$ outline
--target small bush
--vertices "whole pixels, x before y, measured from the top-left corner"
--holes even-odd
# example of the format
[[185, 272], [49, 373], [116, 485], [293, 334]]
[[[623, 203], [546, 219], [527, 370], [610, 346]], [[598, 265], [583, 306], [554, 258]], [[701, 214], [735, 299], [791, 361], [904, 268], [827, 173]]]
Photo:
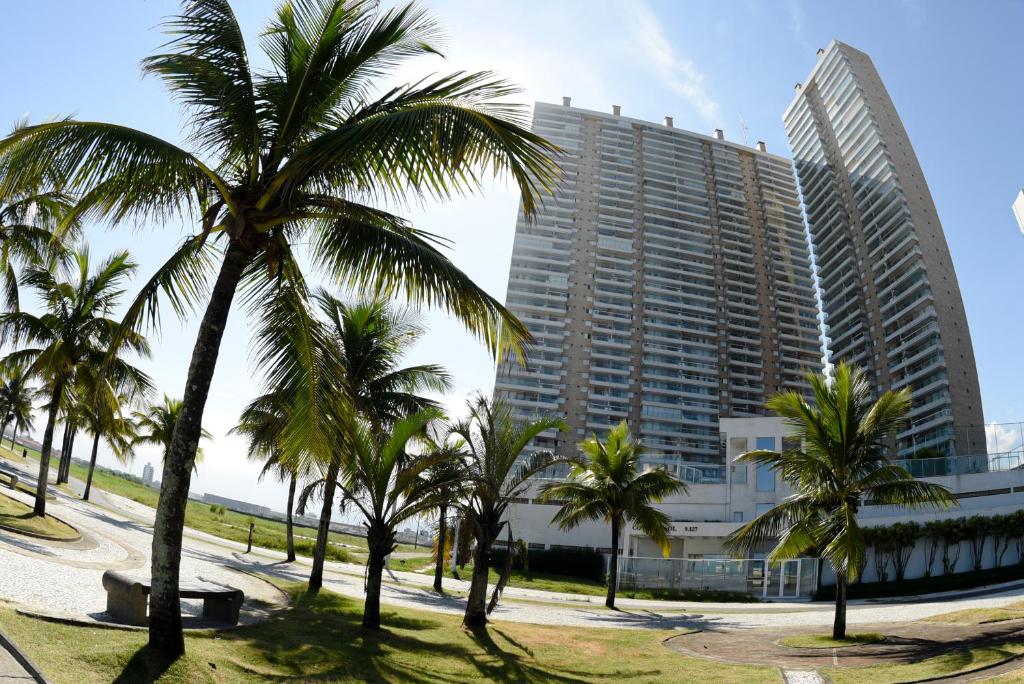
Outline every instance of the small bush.
[[[528, 555], [529, 571], [546, 574], [587, 579], [601, 582], [605, 581], [605, 566], [604, 555], [594, 550], [550, 549], [548, 550], [531, 550]], [[504, 568], [507, 551], [504, 547], [492, 548], [491, 559], [491, 566], [499, 571]], [[513, 560], [513, 569], [524, 570], [522, 556], [517, 553]]]

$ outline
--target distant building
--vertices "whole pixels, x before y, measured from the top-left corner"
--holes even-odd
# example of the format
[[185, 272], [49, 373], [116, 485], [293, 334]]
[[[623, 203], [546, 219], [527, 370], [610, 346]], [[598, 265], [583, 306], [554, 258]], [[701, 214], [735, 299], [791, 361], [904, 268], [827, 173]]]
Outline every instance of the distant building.
[[144, 467], [142, 477], [143, 484], [148, 486], [152, 486], [154, 477], [154, 470], [153, 466], [148, 462]]
[[245, 514], [263, 517], [271, 517], [272, 511], [270, 508], [247, 502], [228, 498], [207, 493], [202, 496], [203, 503], [222, 505], [234, 511]]
[[1024, 234], [1024, 188], [1018, 194], [1012, 206], [1015, 217], [1022, 234]]

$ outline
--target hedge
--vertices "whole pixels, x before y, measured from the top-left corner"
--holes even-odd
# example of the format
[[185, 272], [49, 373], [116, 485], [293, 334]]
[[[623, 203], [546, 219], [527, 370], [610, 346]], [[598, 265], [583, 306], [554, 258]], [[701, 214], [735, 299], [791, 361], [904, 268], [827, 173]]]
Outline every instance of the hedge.
[[[1024, 578], [1024, 563], [992, 568], [979, 571], [972, 571], [918, 578], [900, 581], [857, 583], [847, 586], [847, 598], [876, 598], [934, 593], [958, 590], [1006, 582]], [[813, 599], [817, 601], [835, 600], [835, 585], [821, 586], [815, 593]]]
[[[529, 550], [527, 559], [530, 571], [555, 575], [588, 579], [600, 582], [605, 581], [605, 566], [604, 555], [594, 550], [549, 549], [547, 550]], [[499, 570], [505, 567], [507, 550], [503, 547], [492, 547], [490, 566]], [[518, 553], [513, 556], [513, 569], [522, 570], [524, 565]]]

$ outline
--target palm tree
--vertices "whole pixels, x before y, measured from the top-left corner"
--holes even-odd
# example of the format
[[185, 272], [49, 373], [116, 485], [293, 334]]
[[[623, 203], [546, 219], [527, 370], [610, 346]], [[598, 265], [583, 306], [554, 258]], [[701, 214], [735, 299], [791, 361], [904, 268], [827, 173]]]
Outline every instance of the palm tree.
[[446, 392], [450, 387], [450, 378], [443, 368], [434, 364], [400, 367], [401, 358], [425, 331], [421, 324], [405, 310], [380, 300], [369, 300], [347, 304], [325, 292], [321, 292], [315, 297], [325, 325], [328, 344], [334, 358], [332, 365], [339, 377], [328, 379], [332, 385], [342, 389], [341, 405], [335, 408], [341, 430], [327, 459], [322, 495], [323, 503], [309, 584], [310, 591], [317, 592], [322, 585], [323, 568], [338, 476], [345, 458], [348, 423], [353, 419], [346, 411], [368, 422], [374, 432], [383, 432], [396, 421], [425, 409], [438, 407], [435, 402], [422, 396], [422, 392]]
[[438, 509], [438, 529], [433, 588], [439, 593], [443, 593], [443, 578], [447, 530], [448, 511], [464, 496], [466, 483], [463, 471], [464, 460], [467, 454], [463, 440], [453, 439], [450, 429], [433, 429], [420, 439], [424, 448], [424, 455], [438, 455], [439, 459], [424, 472], [424, 477], [431, 483]]
[[[161, 458], [166, 462], [170, 452], [175, 427], [183, 412], [183, 404], [182, 400], [164, 395], [160, 402], [150, 404], [142, 411], [135, 411], [132, 416], [134, 423], [133, 446], [140, 445], [154, 445], [162, 448]], [[192, 461], [193, 472], [197, 470], [204, 457], [204, 452], [201, 447], [197, 447], [195, 457]], [[205, 429], [200, 429], [200, 439], [212, 439], [213, 435]]]
[[606, 607], [614, 608], [616, 590], [620, 534], [623, 523], [627, 520], [661, 547], [667, 557], [669, 548], [668, 533], [672, 528], [671, 518], [651, 505], [667, 496], [688, 490], [686, 485], [661, 468], [638, 473], [643, 447], [632, 439], [626, 421], [622, 422], [608, 432], [604, 443], [595, 435], [578, 445], [586, 458], [586, 462], [574, 464], [566, 481], [545, 484], [542, 488], [540, 500], [565, 502], [552, 519], [562, 530], [571, 530], [584, 521], [602, 519], [611, 524], [611, 557], [608, 572]]
[[70, 197], [59, 191], [37, 192], [31, 188], [16, 190], [0, 186], [0, 286], [6, 311], [15, 311], [19, 309], [19, 298], [17, 269], [31, 265], [53, 265], [66, 254], [65, 241], [77, 238], [78, 229], [77, 222], [61, 231], [56, 230], [65, 216], [69, 214], [73, 205]]
[[406, 449], [407, 444], [421, 433], [430, 421], [441, 418], [439, 410], [427, 409], [396, 421], [382, 432], [375, 431], [368, 422], [356, 420], [349, 425], [349, 450], [345, 461], [341, 487], [345, 501], [353, 504], [363, 514], [367, 535], [368, 553], [366, 583], [366, 595], [362, 625], [368, 629], [380, 629], [380, 594], [385, 559], [396, 547], [396, 531], [400, 524], [436, 506], [439, 496], [443, 496], [436, 485], [443, 489], [447, 483], [434, 481], [422, 476], [426, 469], [450, 457], [447, 453], [441, 452], [418, 456], [409, 454]]
[[910, 406], [910, 390], [887, 391], [872, 403], [870, 385], [863, 371], [841, 362], [831, 378], [811, 373], [807, 376], [813, 391], [814, 406], [796, 391], [781, 392], [768, 400], [766, 407], [784, 419], [793, 437], [799, 438], [801, 446], [781, 452], [752, 450], [736, 460], [769, 466], [796, 492], [732, 534], [727, 544], [742, 554], [774, 542], [768, 561], [791, 558], [815, 549], [831, 565], [837, 579], [833, 639], [844, 639], [846, 628], [846, 585], [856, 579], [865, 559], [865, 535], [856, 515], [865, 502], [911, 508], [945, 508], [957, 504], [954, 495], [942, 485], [915, 480], [906, 470], [886, 459]]
[[287, 563], [297, 560], [294, 546], [293, 515], [297, 484], [300, 477], [299, 464], [295, 459], [287, 459], [285, 450], [282, 443], [282, 435], [289, 419], [288, 400], [279, 393], [273, 392], [261, 396], [254, 400], [243, 410], [237, 426], [231, 430], [231, 434], [241, 435], [248, 439], [248, 460], [265, 463], [259, 477], [260, 481], [267, 473], [274, 473], [280, 481], [288, 480], [288, 493], [286, 517]]
[[0, 412], [3, 416], [3, 421], [0, 427], [0, 442], [6, 433], [7, 427], [13, 423], [13, 430], [11, 438], [11, 449], [13, 454], [15, 447], [15, 437], [19, 431], [31, 430], [33, 426], [33, 403], [39, 392], [37, 388], [30, 386], [31, 376], [22, 365], [1, 369], [0, 376], [4, 377], [0, 384]]
[[72, 256], [75, 268], [71, 281], [59, 282], [49, 268], [35, 266], [27, 267], [21, 281], [34, 290], [45, 307], [45, 312], [39, 315], [17, 310], [0, 315], [0, 344], [10, 344], [17, 349], [1, 362], [7, 365], [24, 365], [29, 373], [42, 378], [45, 391], [49, 398], [41, 454], [34, 512], [39, 516], [45, 516], [46, 496], [54, 429], [76, 369], [81, 363], [99, 365], [114, 339], [119, 337], [122, 347], [144, 355], [149, 351], [145, 339], [109, 317], [123, 294], [123, 286], [136, 269], [127, 252], [116, 252], [91, 271], [89, 250], [85, 246]]
[[[100, 216], [115, 222], [182, 217], [197, 228], [148, 281], [125, 316], [129, 327], [155, 322], [156, 300], [163, 291], [180, 314], [207, 299], [185, 383], [184, 407], [164, 469], [153, 539], [153, 572], [150, 605], [150, 647], [171, 658], [184, 652], [178, 589], [182, 528], [192, 463], [222, 336], [237, 289], [244, 288], [251, 315], [264, 315], [282, 282], [301, 287], [304, 280], [293, 247], [309, 244], [312, 265], [330, 279], [360, 291], [404, 295], [413, 303], [441, 307], [456, 316], [497, 355], [508, 347], [519, 348], [531, 338], [525, 326], [438, 251], [439, 240], [396, 215], [358, 201], [365, 198], [400, 203], [408, 195], [446, 199], [478, 190], [484, 173], [509, 174], [519, 187], [524, 214], [533, 216], [542, 192], [550, 190], [558, 169], [551, 157], [558, 149], [528, 130], [525, 109], [506, 100], [519, 90], [487, 73], [458, 73], [394, 87], [374, 88], [410, 57], [436, 54], [437, 27], [426, 13], [411, 5], [388, 9], [364, 0], [282, 1], [261, 38], [270, 68], [252, 71], [243, 35], [228, 0], [193, 0], [166, 26], [173, 37], [162, 52], [143, 61], [143, 71], [161, 78], [189, 115], [187, 144], [176, 144], [125, 126], [67, 119], [19, 128], [0, 144], [0, 187], [18, 189], [37, 186], [46, 175], [57, 175], [81, 199], [71, 217]], [[223, 254], [215, 280], [208, 290], [213, 254]]]
[[523, 459], [522, 452], [534, 438], [546, 431], [565, 429], [561, 419], [545, 417], [522, 423], [514, 419], [507, 405], [499, 401], [492, 401], [480, 394], [468, 401], [469, 417], [453, 425], [452, 430], [464, 440], [466, 445], [465, 478], [468, 495], [459, 505], [465, 512], [476, 542], [473, 558], [474, 565], [464, 623], [468, 627], [480, 627], [486, 624], [486, 598], [491, 549], [505, 524], [505, 515], [509, 505], [529, 487], [528, 479], [545, 468], [562, 461], [550, 454], [535, 453]]

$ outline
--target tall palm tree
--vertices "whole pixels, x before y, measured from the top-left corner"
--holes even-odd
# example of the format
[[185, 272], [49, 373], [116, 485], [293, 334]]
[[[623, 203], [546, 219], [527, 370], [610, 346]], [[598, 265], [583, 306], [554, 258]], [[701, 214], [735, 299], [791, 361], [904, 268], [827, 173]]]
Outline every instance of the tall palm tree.
[[[154, 445], [162, 448], [161, 459], [166, 461], [169, 455], [175, 427], [183, 412], [183, 404], [182, 400], [164, 395], [161, 401], [149, 404], [144, 410], [133, 412], [134, 429], [133, 446], [140, 445]], [[198, 470], [198, 466], [204, 458], [204, 450], [197, 446], [195, 458], [191, 461], [194, 472]], [[213, 439], [212, 433], [203, 428], [200, 431], [200, 439]]]
[[127, 252], [115, 253], [92, 269], [88, 248], [83, 247], [72, 256], [74, 271], [70, 281], [60, 282], [49, 268], [35, 266], [27, 267], [21, 281], [35, 291], [45, 308], [44, 313], [36, 315], [21, 310], [0, 314], [0, 344], [10, 344], [16, 349], [1, 362], [8, 365], [24, 365], [29, 373], [41, 378], [48, 398], [46, 426], [44, 430], [34, 512], [39, 516], [44, 516], [54, 429], [76, 369], [82, 363], [98, 365], [116, 337], [124, 348], [145, 355], [150, 351], [144, 338], [110, 317], [120, 300], [126, 284], [136, 269]]
[[358, 417], [368, 422], [374, 431], [381, 432], [397, 420], [428, 408], [437, 408], [436, 403], [422, 396], [423, 392], [446, 392], [450, 387], [450, 379], [443, 367], [433, 364], [400, 367], [402, 357], [425, 331], [421, 324], [405, 310], [381, 300], [366, 300], [348, 304], [325, 292], [319, 292], [316, 299], [324, 324], [337, 376], [329, 381], [343, 390], [344, 396], [339, 398], [345, 406], [335, 409], [341, 416], [337, 423], [341, 429], [328, 457], [322, 495], [323, 503], [309, 586], [312, 592], [322, 587], [322, 575], [336, 486], [347, 449], [348, 425], [353, 417], [344, 415], [347, 406]]
[[421, 433], [430, 421], [440, 419], [441, 413], [434, 409], [427, 409], [396, 421], [381, 431], [375, 430], [368, 422], [356, 420], [349, 425], [350, 437], [341, 486], [344, 499], [354, 505], [363, 515], [367, 533], [368, 555], [366, 581], [366, 595], [362, 625], [368, 629], [380, 629], [380, 600], [382, 577], [386, 556], [396, 549], [396, 532], [400, 524], [436, 506], [438, 498], [443, 495], [435, 484], [443, 488], [447, 483], [433, 481], [423, 476], [424, 470], [451, 456], [444, 452], [412, 456], [406, 449], [407, 444]]
[[595, 434], [578, 445], [585, 458], [585, 462], [574, 464], [566, 481], [549, 483], [542, 487], [540, 500], [564, 502], [551, 521], [564, 530], [570, 530], [587, 520], [603, 519], [611, 524], [611, 557], [608, 572], [606, 607], [614, 608], [616, 589], [620, 534], [623, 523], [627, 520], [661, 547], [666, 557], [669, 549], [668, 533], [672, 528], [671, 518], [651, 505], [673, 494], [687, 491], [686, 485], [663, 469], [655, 469], [642, 473], [638, 472], [642, 446], [632, 439], [626, 421], [622, 422], [608, 432], [604, 443]]
[[13, 430], [11, 438], [11, 451], [15, 450], [15, 437], [19, 431], [31, 430], [33, 426], [33, 420], [34, 402], [39, 393], [37, 388], [29, 384], [31, 380], [30, 373], [22, 366], [13, 366], [0, 369], [0, 412], [3, 416], [3, 421], [0, 427], [0, 442], [6, 433], [7, 427], [13, 423]]
[[19, 310], [18, 270], [29, 265], [53, 265], [66, 255], [66, 242], [77, 238], [78, 224], [73, 222], [66, 230], [55, 232], [62, 221], [71, 211], [73, 204], [70, 197], [61, 192], [53, 190], [38, 192], [31, 188], [16, 189], [0, 187], [0, 286], [2, 290], [3, 304], [7, 311]]
[[[362, 202], [427, 196], [445, 200], [479, 189], [483, 174], [508, 174], [520, 188], [524, 213], [533, 215], [542, 192], [551, 189], [557, 170], [554, 146], [528, 130], [525, 109], [506, 100], [519, 90], [487, 73], [459, 73], [392, 87], [374, 88], [409, 58], [436, 54], [437, 27], [427, 14], [411, 4], [388, 9], [364, 0], [283, 1], [261, 37], [269, 68], [252, 71], [243, 35], [228, 0], [189, 0], [166, 27], [172, 36], [164, 51], [143, 61], [143, 70], [162, 79], [189, 116], [187, 140], [182, 146], [122, 125], [67, 119], [19, 128], [0, 144], [0, 188], [32, 188], [50, 173], [81, 198], [70, 219], [93, 214], [118, 222], [181, 216], [197, 229], [147, 282], [125, 317], [130, 328], [154, 320], [155, 302], [162, 291], [180, 313], [207, 300], [185, 384], [184, 408], [164, 470], [154, 531], [152, 593], [150, 599], [150, 646], [167, 657], [185, 652], [177, 592], [182, 530], [192, 462], [223, 333], [236, 291], [243, 287], [253, 315], [264, 315], [281, 282], [302, 286], [303, 278], [293, 247], [309, 244], [312, 264], [328, 278], [361, 291], [404, 295], [414, 303], [441, 307], [455, 315], [496, 354], [529, 341], [527, 328], [438, 251], [439, 240], [396, 215]], [[213, 254], [224, 254], [211, 288], [207, 290]]]
[[273, 473], [279, 480], [288, 482], [288, 493], [286, 513], [287, 562], [295, 561], [293, 513], [297, 486], [300, 477], [300, 463], [295, 459], [288, 459], [282, 441], [282, 435], [289, 419], [288, 401], [280, 392], [271, 392], [256, 398], [243, 410], [237, 426], [230, 433], [248, 438], [248, 457], [250, 461], [262, 462], [264, 466], [259, 476], [260, 480], [269, 473]]
[[514, 419], [507, 405], [499, 401], [492, 401], [480, 394], [468, 401], [469, 416], [453, 425], [453, 432], [462, 437], [466, 445], [465, 478], [468, 494], [460, 505], [472, 527], [476, 545], [473, 557], [474, 566], [464, 622], [467, 627], [480, 627], [486, 624], [486, 605], [487, 583], [492, 546], [505, 524], [505, 515], [509, 505], [529, 487], [529, 478], [561, 460], [550, 454], [535, 453], [523, 459], [523, 451], [534, 438], [546, 431], [564, 429], [563, 420], [545, 417], [522, 423]]
[[94, 473], [98, 455], [98, 449], [101, 438], [105, 441], [110, 451], [120, 463], [127, 464], [133, 458], [133, 447], [135, 443], [135, 426], [130, 417], [126, 415], [124, 409], [132, 402], [129, 396], [121, 395], [98, 401], [83, 411], [83, 428], [93, 436], [89, 465], [82, 499], [88, 501], [90, 497]]
[[752, 450], [736, 460], [769, 466], [795, 493], [733, 533], [728, 542], [730, 548], [743, 553], [774, 543], [768, 562], [816, 550], [831, 566], [837, 579], [833, 639], [844, 639], [846, 628], [846, 587], [863, 567], [866, 550], [864, 532], [856, 516], [864, 502], [912, 508], [945, 508], [957, 504], [954, 495], [943, 486], [914, 479], [905, 469], [886, 459], [910, 407], [910, 390], [887, 391], [872, 403], [870, 384], [863, 371], [841, 362], [831, 378], [813, 373], [807, 375], [813, 391], [814, 405], [795, 391], [782, 392], [769, 399], [765, 406], [784, 419], [793, 437], [799, 438], [801, 446], [781, 452]]

